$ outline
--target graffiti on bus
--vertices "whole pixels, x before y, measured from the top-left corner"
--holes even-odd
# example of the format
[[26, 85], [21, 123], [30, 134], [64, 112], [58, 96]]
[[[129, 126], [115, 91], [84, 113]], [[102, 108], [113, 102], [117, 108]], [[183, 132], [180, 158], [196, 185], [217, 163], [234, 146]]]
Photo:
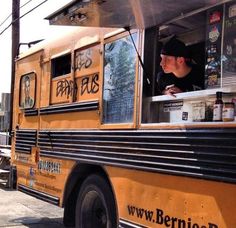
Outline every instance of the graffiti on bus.
[[56, 97], [61, 96], [61, 97], [65, 95], [68, 98], [73, 95], [74, 91], [76, 93], [78, 88], [76, 83], [75, 83], [71, 80], [70, 80], [65, 79], [61, 80], [57, 82], [56, 93]]
[[88, 49], [84, 51], [76, 52], [75, 60], [76, 58], [75, 65], [75, 69], [78, 69], [79, 71], [83, 69], [84, 68], [89, 68], [92, 64], [92, 59], [91, 57], [92, 53], [91, 49]]
[[80, 94], [82, 97], [84, 93], [93, 94], [97, 93], [99, 90], [99, 83], [98, 85], [99, 75], [97, 74], [95, 74], [92, 76], [83, 77], [81, 81], [81, 90]]

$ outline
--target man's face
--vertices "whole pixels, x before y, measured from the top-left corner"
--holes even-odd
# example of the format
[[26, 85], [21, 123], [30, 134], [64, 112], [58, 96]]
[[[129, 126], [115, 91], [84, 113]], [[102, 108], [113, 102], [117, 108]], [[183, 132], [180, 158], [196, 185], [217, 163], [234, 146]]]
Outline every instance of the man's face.
[[30, 89], [30, 82], [31, 81], [27, 80], [25, 82], [25, 97], [29, 97]]
[[177, 57], [173, 56], [165, 55], [161, 55], [161, 60], [160, 64], [162, 68], [165, 73], [171, 73], [175, 72], [178, 66], [177, 63]]

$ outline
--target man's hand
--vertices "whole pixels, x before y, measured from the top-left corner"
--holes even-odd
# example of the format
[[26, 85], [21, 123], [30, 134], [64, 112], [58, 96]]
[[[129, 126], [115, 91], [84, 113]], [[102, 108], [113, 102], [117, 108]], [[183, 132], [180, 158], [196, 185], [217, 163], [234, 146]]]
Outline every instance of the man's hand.
[[170, 85], [172, 86], [167, 86], [163, 92], [164, 95], [172, 95], [170, 96], [177, 97], [173, 94], [184, 92], [183, 91], [174, 85]]

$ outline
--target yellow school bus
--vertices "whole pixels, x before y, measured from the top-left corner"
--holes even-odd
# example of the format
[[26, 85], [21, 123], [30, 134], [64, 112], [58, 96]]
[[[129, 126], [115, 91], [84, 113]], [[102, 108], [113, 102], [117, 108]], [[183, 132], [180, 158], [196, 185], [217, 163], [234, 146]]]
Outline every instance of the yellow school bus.
[[[74, 1], [47, 17], [51, 24], [79, 26], [73, 32], [49, 41], [43, 41], [18, 56], [16, 60], [16, 69], [14, 97], [12, 150], [12, 165], [16, 167], [17, 189], [23, 192], [64, 208], [64, 225], [82, 228], [150, 227], [195, 228], [236, 228], [235, 210], [236, 206], [236, 78], [236, 1], [205, 1], [197, 0], [189, 1], [155, 0], [125, 1], [119, 0], [109, 1]], [[204, 89], [179, 93], [174, 96], [160, 94], [157, 90], [158, 74], [161, 70], [160, 63], [160, 52], [163, 44], [174, 35], [186, 44], [191, 54], [192, 64], [198, 65], [202, 70], [201, 78]], [[221, 94], [221, 104], [216, 104], [216, 94]], [[217, 107], [219, 119], [213, 119]]]

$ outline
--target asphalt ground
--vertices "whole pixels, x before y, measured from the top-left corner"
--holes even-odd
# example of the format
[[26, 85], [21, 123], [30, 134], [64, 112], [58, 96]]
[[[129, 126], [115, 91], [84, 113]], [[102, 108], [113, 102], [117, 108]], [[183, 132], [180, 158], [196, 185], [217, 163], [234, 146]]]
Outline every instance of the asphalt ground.
[[25, 194], [16, 190], [11, 190], [7, 188], [0, 186], [0, 228], [4, 227], [24, 228], [28, 227], [29, 228], [65, 228], [62, 221], [63, 219], [63, 209]]

